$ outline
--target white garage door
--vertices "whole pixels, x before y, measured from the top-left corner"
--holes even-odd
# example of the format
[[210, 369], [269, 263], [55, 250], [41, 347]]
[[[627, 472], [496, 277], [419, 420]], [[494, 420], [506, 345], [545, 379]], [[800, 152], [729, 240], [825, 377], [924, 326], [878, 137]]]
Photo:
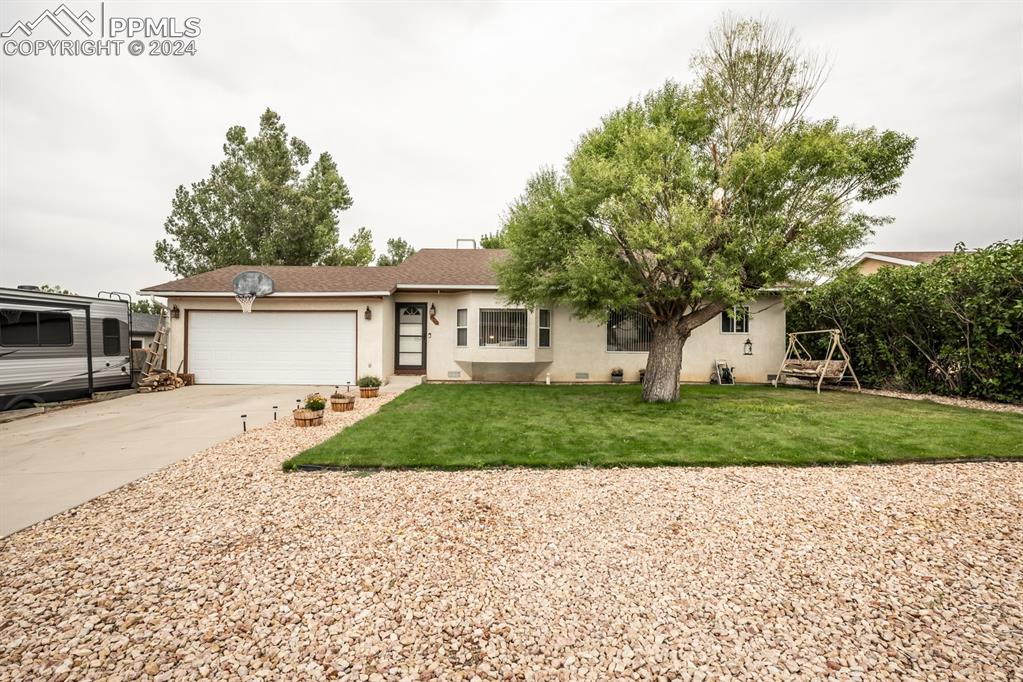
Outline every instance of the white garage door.
[[195, 374], [197, 383], [212, 384], [287, 384], [332, 385], [354, 383], [356, 376], [356, 314], [352, 312], [255, 312], [248, 314], [236, 312], [190, 311], [188, 319], [188, 371]]

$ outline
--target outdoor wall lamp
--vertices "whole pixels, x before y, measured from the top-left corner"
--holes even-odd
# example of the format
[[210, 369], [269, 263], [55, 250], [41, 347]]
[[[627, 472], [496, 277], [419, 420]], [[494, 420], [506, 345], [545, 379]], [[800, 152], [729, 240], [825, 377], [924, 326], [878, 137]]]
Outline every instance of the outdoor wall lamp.
[[752, 342], [748, 337], [744, 343], [743, 348], [744, 346], [744, 355], [749, 356], [753, 354]]
[[171, 308], [170, 313], [170, 317], [176, 319], [180, 318], [180, 309], [176, 305]]
[[436, 307], [434, 303], [431, 303], [429, 309], [429, 313], [432, 318], [436, 315]]
[[368, 304], [364, 312], [364, 317], [367, 321], [372, 319], [372, 311]]

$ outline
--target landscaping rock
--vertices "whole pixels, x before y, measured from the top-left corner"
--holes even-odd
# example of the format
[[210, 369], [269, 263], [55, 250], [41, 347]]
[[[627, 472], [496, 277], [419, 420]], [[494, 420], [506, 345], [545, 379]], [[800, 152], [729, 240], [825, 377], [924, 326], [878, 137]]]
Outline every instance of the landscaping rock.
[[350, 680], [507, 679], [893, 679], [1018, 679], [1023, 672], [1023, 463], [1001, 463], [818, 468], [675, 468], [343, 473], [281, 471], [281, 462], [374, 411], [392, 397], [385, 395], [342, 413], [326, 412], [324, 426], [299, 429], [282, 420], [219, 444], [178, 464], [0, 541], [0, 679], [333, 679]]

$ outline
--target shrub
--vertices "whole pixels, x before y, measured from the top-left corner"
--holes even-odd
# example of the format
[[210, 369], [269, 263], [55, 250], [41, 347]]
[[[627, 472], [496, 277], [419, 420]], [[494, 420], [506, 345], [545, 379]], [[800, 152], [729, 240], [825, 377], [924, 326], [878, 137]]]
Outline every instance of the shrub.
[[375, 376], [369, 375], [367, 376], [359, 377], [358, 384], [359, 387], [364, 388], [381, 387], [382, 383], [381, 379]]
[[[863, 385], [1023, 403], [1023, 241], [1001, 242], [974, 252], [957, 251], [925, 266], [882, 269], [868, 277], [851, 271], [808, 293], [790, 306], [787, 315], [789, 331], [840, 328], [856, 371]], [[824, 348], [810, 348], [822, 358]]]

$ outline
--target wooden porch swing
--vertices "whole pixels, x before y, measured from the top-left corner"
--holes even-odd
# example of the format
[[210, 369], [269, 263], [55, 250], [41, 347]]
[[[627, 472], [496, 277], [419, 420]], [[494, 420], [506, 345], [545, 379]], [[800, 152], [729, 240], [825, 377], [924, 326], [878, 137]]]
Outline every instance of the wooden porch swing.
[[[831, 384], [841, 383], [848, 373], [855, 384], [857, 391], [862, 390], [851, 364], [851, 359], [841, 343], [841, 331], [837, 329], [827, 329], [789, 333], [787, 351], [777, 375], [772, 383], [775, 387], [788, 376], [816, 383], [816, 392], [820, 393], [821, 386], [825, 381]], [[825, 360], [815, 360], [798, 337], [804, 336], [830, 334], [830, 342]], [[836, 359], [836, 349], [841, 355], [842, 359]]]

